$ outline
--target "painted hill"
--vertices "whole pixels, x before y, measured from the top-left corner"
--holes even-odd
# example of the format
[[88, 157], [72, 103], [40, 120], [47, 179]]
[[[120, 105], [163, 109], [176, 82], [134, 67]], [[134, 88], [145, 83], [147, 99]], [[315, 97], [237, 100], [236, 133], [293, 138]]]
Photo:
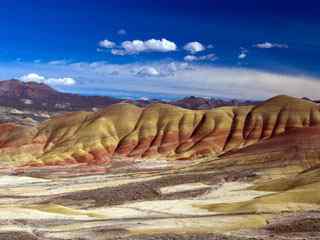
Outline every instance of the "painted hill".
[[[131, 104], [123, 103], [112, 105], [98, 112], [84, 112], [68, 113], [51, 119], [34, 128], [18, 126], [13, 124], [0, 124], [0, 153], [2, 157], [1, 165], [44, 165], [56, 165], [76, 163], [84, 163], [95, 164], [109, 162], [115, 157], [156, 159], [164, 157], [170, 159], [192, 159], [204, 156], [218, 156], [241, 149], [245, 152], [248, 146], [254, 147], [278, 136], [288, 136], [298, 129], [303, 129], [303, 135], [311, 127], [317, 129], [310, 132], [317, 132], [320, 125], [320, 117], [319, 106], [312, 102], [285, 96], [277, 96], [257, 106], [223, 107], [210, 110], [189, 110], [165, 104], [152, 104], [145, 108], [141, 108]], [[282, 146], [287, 142], [277, 142]]]

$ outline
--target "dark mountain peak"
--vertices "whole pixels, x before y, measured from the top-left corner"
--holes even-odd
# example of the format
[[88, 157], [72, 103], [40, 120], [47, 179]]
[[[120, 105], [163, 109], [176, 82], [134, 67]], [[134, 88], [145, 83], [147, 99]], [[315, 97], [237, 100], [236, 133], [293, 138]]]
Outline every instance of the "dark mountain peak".
[[28, 98], [43, 98], [47, 97], [51, 95], [57, 95], [59, 92], [47, 85], [43, 83], [31, 82], [24, 82], [19, 80], [13, 79], [12, 80], [8, 80], [0, 81], [0, 96]]
[[91, 110], [94, 106], [99, 108], [107, 106], [114, 103], [119, 102], [119, 100], [114, 98], [109, 97], [89, 96], [83, 96], [76, 94], [66, 93], [60, 92], [51, 87], [44, 83], [32, 82], [25, 82], [15, 79], [7, 80], [0, 81], [0, 101], [2, 105], [7, 106], [12, 106], [17, 108], [30, 109], [34, 109], [52, 111], [56, 111], [61, 110], [65, 111], [82, 110]]
[[0, 87], [2, 86], [19, 87], [29, 87], [43, 89], [47, 89], [52, 91], [57, 92], [55, 89], [44, 83], [34, 82], [33, 81], [27, 82], [22, 81], [15, 79], [11, 79], [9, 80], [0, 80]]

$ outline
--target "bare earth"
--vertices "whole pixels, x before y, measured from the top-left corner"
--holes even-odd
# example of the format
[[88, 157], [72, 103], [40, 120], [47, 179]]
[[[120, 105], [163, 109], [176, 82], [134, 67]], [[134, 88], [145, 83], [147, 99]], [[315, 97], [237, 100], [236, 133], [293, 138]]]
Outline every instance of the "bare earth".
[[207, 206], [215, 206], [221, 204], [237, 204], [251, 201], [261, 197], [275, 194], [271, 191], [259, 191], [252, 189], [255, 184], [260, 182], [262, 178], [248, 170], [239, 172], [231, 171], [217, 171], [206, 166], [206, 171], [199, 171], [202, 161], [185, 163], [176, 162], [155, 161], [147, 165], [131, 161], [126, 163], [115, 164], [106, 175], [99, 167], [94, 167], [89, 171], [81, 171], [81, 166], [66, 168], [35, 168], [23, 169], [13, 172], [4, 172], [0, 179], [0, 239], [54, 240], [61, 239], [131, 239], [188, 240], [194, 239], [233, 240], [256, 239], [320, 239], [320, 210], [311, 205], [306, 206], [303, 211], [280, 211], [276, 213], [266, 211], [238, 212], [211, 211]]

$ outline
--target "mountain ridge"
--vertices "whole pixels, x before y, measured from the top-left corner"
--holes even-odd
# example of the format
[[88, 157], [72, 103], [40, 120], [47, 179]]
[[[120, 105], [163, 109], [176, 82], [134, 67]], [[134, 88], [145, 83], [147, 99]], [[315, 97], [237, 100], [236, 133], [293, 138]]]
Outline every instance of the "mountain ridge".
[[228, 105], [233, 106], [251, 104], [255, 104], [259, 102], [257, 101], [224, 100], [222, 99], [197, 97], [193, 96], [186, 97], [178, 100], [166, 102], [161, 100], [155, 99], [148, 100], [146, 99], [140, 99], [134, 100], [117, 98], [106, 96], [89, 96], [72, 93], [61, 92], [43, 83], [31, 82], [25, 82], [14, 79], [9, 80], [4, 80], [0, 81], [0, 101], [1, 105], [9, 107], [14, 107], [18, 109], [27, 109], [53, 112], [72, 111], [79, 111], [83, 110], [90, 111], [94, 109], [100, 109], [116, 103], [125, 102], [131, 103], [143, 107], [156, 102], [161, 103], [166, 103], [190, 109], [209, 109], [215, 107], [224, 106]]
[[106, 96], [84, 96], [77, 94], [61, 92], [43, 83], [31, 82], [25, 82], [14, 79], [9, 80], [4, 80], [0, 81], [0, 99], [1, 105], [21, 109], [45, 110], [48, 111], [68, 111], [91, 110], [94, 108], [102, 108], [109, 105], [120, 102], [122, 100]]

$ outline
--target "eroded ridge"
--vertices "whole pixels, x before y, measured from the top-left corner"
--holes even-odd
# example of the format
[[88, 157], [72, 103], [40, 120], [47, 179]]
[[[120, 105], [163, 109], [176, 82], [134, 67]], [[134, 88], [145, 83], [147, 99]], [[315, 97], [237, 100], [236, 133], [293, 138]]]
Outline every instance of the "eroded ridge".
[[34, 128], [17, 126], [12, 124], [0, 124], [1, 131], [0, 138], [1, 153], [4, 164], [41, 166], [42, 165], [60, 165], [76, 163], [88, 163], [92, 164], [107, 163], [114, 157], [158, 159], [156, 158], [181, 159], [191, 159], [203, 156], [217, 156], [228, 151], [239, 149], [281, 135], [289, 133], [295, 129], [320, 126], [320, 117], [319, 106], [312, 102], [286, 96], [277, 96], [257, 106], [224, 107], [207, 110], [189, 110], [165, 104], [152, 104], [145, 108], [140, 108], [130, 104], [122, 103], [113, 105], [95, 113], [89, 112], [68, 113], [51, 119]]

